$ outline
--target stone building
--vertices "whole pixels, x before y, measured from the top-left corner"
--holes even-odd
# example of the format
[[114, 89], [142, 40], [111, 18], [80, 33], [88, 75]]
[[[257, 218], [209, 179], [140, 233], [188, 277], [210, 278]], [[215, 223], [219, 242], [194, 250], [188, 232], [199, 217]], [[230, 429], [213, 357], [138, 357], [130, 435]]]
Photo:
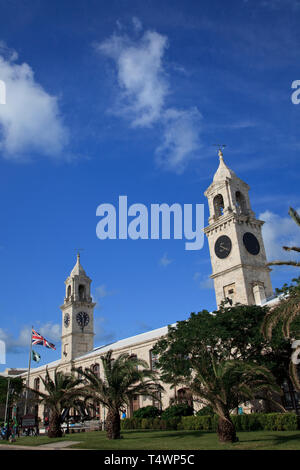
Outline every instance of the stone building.
[[[237, 303], [259, 305], [276, 302], [272, 290], [269, 269], [266, 265], [266, 257], [261, 229], [264, 222], [257, 219], [251, 207], [249, 195], [249, 186], [227, 167], [221, 151], [219, 151], [220, 162], [211, 184], [205, 193], [209, 207], [209, 224], [204, 230], [208, 239], [216, 299], [218, 307], [223, 300], [232, 305]], [[91, 282], [80, 262], [80, 256], [77, 254], [77, 261], [65, 283], [65, 298], [61, 307], [62, 315], [62, 349], [61, 358], [47, 365], [50, 375], [57, 369], [69, 373], [73, 367], [92, 370], [101, 376], [103, 372], [100, 356], [109, 350], [113, 350], [113, 357], [125, 352], [147, 361], [153, 370], [156, 366], [156, 358], [152, 350], [158, 339], [167, 333], [168, 326], [117, 341], [111, 344], [94, 348], [94, 310], [95, 304], [92, 299], [90, 290]], [[45, 375], [46, 365], [30, 369], [30, 387], [41, 389], [42, 383], [39, 377]], [[127, 412], [128, 417], [139, 407], [156, 404], [152, 399], [136, 396]], [[161, 397], [163, 409], [169, 405], [170, 398], [174, 396], [174, 391], [164, 384], [165, 391]], [[178, 386], [177, 393], [183, 400], [190, 399], [188, 390]], [[106, 411], [101, 405], [96, 412], [97, 417], [104, 419]], [[41, 407], [36, 412], [42, 420], [47, 411]], [[26, 381], [26, 373], [22, 374]]]

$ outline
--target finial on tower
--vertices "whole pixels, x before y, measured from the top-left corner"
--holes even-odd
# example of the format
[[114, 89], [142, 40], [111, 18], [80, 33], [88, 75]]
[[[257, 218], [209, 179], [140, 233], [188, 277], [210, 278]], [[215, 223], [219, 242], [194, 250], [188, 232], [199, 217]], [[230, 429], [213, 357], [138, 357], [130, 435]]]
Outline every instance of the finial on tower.
[[226, 146], [226, 144], [214, 144], [217, 148], [218, 146], [218, 154], [220, 161], [223, 161], [223, 150]]
[[78, 248], [76, 249], [77, 253], [77, 261], [80, 262], [80, 251], [84, 251], [83, 250], [82, 248]]

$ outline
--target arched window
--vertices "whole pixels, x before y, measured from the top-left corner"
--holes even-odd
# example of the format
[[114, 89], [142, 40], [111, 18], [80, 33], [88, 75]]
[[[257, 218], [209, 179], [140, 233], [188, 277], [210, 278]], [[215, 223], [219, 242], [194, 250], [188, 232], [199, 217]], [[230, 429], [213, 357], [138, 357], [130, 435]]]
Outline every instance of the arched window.
[[182, 388], [177, 391], [177, 397], [178, 403], [182, 404], [186, 404], [190, 406], [193, 406], [193, 398], [190, 389], [186, 388]]
[[215, 196], [213, 201], [215, 217], [217, 218], [223, 215], [224, 209], [224, 203], [223, 196], [220, 194], [219, 194]]
[[79, 301], [80, 300], [84, 300], [85, 298], [85, 286], [81, 284], [80, 284], [78, 288]]
[[[130, 357], [130, 359], [137, 359], [137, 355], [135, 354], [131, 354]], [[136, 364], [135, 368], [138, 370], [138, 365]]]
[[246, 201], [244, 195], [239, 191], [237, 191], [235, 197], [236, 195], [236, 202], [237, 212], [240, 214], [247, 214], [247, 210]]
[[150, 361], [150, 368], [153, 370], [157, 370], [158, 366], [158, 358], [156, 354], [154, 354], [153, 350], [151, 350], [149, 351]]
[[98, 363], [96, 363], [92, 365], [91, 368], [92, 371], [99, 379], [100, 375], [100, 367]]
[[40, 380], [39, 378], [35, 378], [34, 381], [34, 389], [38, 391], [39, 391], [40, 385]]
[[71, 295], [71, 285], [69, 285], [67, 291], [67, 297], [69, 298]]

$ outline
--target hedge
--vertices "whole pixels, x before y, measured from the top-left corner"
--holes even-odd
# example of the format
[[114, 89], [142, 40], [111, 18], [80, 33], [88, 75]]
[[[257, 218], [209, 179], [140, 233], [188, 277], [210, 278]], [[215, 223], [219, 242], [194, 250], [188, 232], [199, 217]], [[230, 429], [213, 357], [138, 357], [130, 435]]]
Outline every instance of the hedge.
[[[219, 418], [215, 415], [211, 416], [199, 416], [195, 415], [193, 416], [176, 417], [167, 419], [155, 418], [127, 418], [121, 421], [121, 429], [134, 429], [171, 430], [191, 430], [216, 431]], [[255, 414], [230, 415], [237, 431], [256, 431], [260, 430], [283, 431], [294, 431], [300, 429], [300, 424], [299, 417], [293, 413], [270, 413], [268, 414], [259, 413]]]
[[189, 416], [193, 415], [194, 410], [192, 409], [194, 408], [186, 404], [178, 404], [176, 405], [172, 405], [167, 408], [162, 412], [161, 417], [163, 419], [169, 419], [177, 417]]
[[159, 416], [160, 416], [161, 412], [157, 407], [153, 406], [145, 406], [147, 407], [142, 407], [134, 411], [133, 416], [135, 418], [155, 418]]

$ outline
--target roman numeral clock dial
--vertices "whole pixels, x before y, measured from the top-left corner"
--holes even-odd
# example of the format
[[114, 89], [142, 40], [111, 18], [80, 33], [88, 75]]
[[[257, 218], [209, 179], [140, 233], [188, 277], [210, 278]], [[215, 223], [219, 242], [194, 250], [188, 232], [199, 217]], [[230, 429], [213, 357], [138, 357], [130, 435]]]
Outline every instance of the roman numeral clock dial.
[[218, 238], [215, 244], [215, 253], [218, 258], [223, 259], [227, 257], [230, 253], [232, 248], [232, 244], [231, 240], [228, 236], [224, 235]]
[[89, 321], [89, 317], [88, 313], [84, 312], [79, 312], [78, 314], [77, 312], [76, 319], [77, 323], [81, 329], [83, 331], [86, 326], [88, 325]]

